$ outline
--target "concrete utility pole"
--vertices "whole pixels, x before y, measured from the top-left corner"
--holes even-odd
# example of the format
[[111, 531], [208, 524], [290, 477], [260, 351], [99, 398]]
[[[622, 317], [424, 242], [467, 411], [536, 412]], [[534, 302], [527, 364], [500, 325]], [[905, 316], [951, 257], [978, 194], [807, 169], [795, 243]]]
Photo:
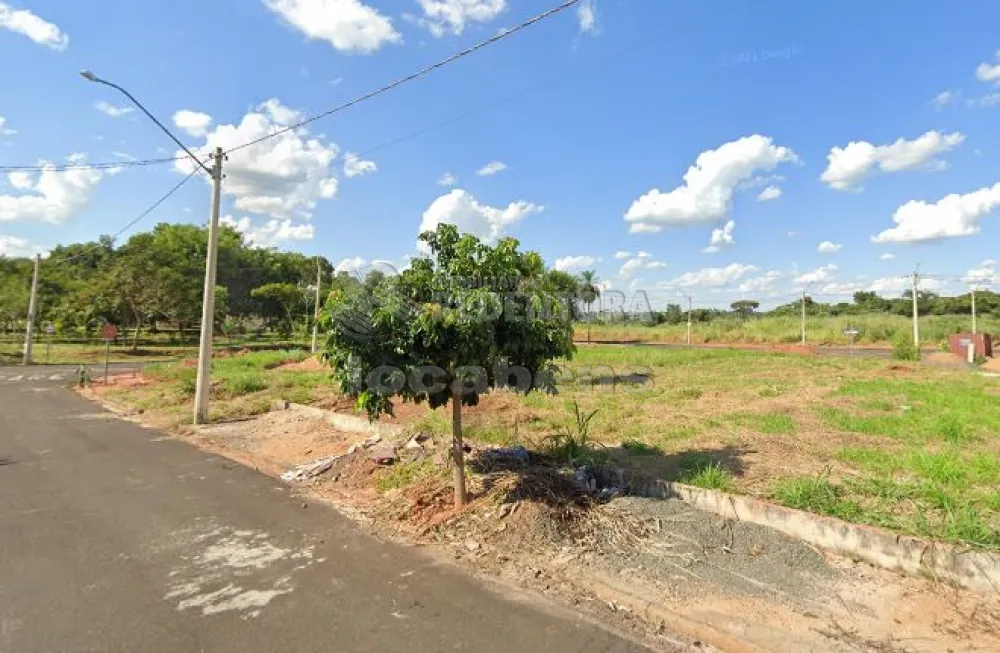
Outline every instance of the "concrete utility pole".
[[318, 319], [320, 314], [321, 300], [321, 287], [322, 271], [319, 256], [316, 261], [317, 265], [316, 295], [314, 317], [314, 323], [312, 335], [311, 352], [316, 355], [318, 349]]
[[972, 325], [972, 334], [977, 334], [977, 326], [976, 303], [976, 290], [973, 286], [971, 289], [971, 303]]
[[692, 325], [692, 296], [688, 295], [687, 298], [688, 302], [687, 321], [687, 327], [686, 342], [689, 347], [691, 345]]
[[916, 270], [911, 273], [913, 325], [913, 340], [918, 352], [920, 347], [919, 328], [918, 295], [918, 284], [919, 276]]
[[801, 324], [800, 328], [801, 340], [801, 345], [806, 346], [806, 292], [804, 288], [801, 295]]
[[23, 365], [30, 365], [32, 362], [32, 350], [35, 324], [37, 316], [37, 300], [39, 277], [40, 261], [41, 259], [40, 254], [36, 254], [30, 296], [23, 356]]
[[213, 156], [214, 164], [212, 169], [213, 191], [210, 221], [208, 231], [208, 244], [201, 325], [198, 367], [196, 385], [194, 416], [194, 424], [205, 424], [208, 420], [211, 373], [212, 344], [214, 332], [214, 311], [215, 287], [217, 272], [219, 220], [224, 155], [221, 147], [217, 147]]
[[137, 107], [191, 158], [192, 162], [210, 175], [213, 181], [213, 198], [211, 216], [209, 226], [205, 286], [203, 298], [203, 306], [194, 416], [195, 424], [207, 422], [211, 363], [211, 350], [214, 322], [214, 301], [218, 248], [218, 226], [220, 206], [223, 159], [222, 149], [217, 147], [214, 156], [214, 164], [211, 169], [207, 166], [129, 92], [121, 86], [101, 78], [89, 70], [83, 70], [79, 73], [85, 80], [112, 88], [124, 95]]

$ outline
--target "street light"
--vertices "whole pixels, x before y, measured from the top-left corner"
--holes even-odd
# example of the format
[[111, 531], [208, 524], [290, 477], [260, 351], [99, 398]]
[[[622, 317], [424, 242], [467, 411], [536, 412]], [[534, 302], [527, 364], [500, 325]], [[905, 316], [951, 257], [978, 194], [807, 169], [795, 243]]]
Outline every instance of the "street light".
[[194, 424], [201, 424], [208, 421], [208, 411], [214, 319], [214, 295], [216, 278], [218, 251], [218, 228], [221, 198], [221, 190], [223, 158], [222, 147], [217, 147], [213, 156], [214, 164], [210, 169], [193, 153], [130, 93], [120, 86], [99, 77], [89, 70], [83, 70], [79, 73], [86, 81], [102, 84], [118, 91], [124, 95], [137, 107], [194, 161], [199, 166], [211, 176], [213, 183], [213, 193], [208, 235], [208, 243], [202, 314], [194, 415]]

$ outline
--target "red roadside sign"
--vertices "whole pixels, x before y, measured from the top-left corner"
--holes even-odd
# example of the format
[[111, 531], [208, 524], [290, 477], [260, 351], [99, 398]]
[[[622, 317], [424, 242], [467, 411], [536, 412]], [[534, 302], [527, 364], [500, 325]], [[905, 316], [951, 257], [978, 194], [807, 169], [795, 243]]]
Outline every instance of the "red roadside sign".
[[114, 324], [110, 323], [105, 323], [102, 327], [102, 339], [106, 341], [112, 341], [116, 339], [117, 335], [117, 328]]

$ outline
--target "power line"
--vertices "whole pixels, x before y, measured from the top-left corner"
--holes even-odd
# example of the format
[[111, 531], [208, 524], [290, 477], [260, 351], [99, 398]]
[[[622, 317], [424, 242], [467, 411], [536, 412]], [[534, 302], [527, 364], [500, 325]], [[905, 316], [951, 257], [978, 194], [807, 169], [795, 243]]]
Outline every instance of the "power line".
[[[198, 167], [194, 170], [146, 209], [112, 235], [110, 240], [114, 241], [124, 233], [147, 217], [168, 199], [176, 193], [185, 184], [193, 177], [201, 171]], [[99, 244], [74, 255], [57, 261], [59, 263], [69, 263], [103, 247], [103, 245]]]
[[271, 133], [230, 149], [226, 153], [232, 153], [247, 148], [283, 134], [291, 132], [320, 119], [339, 112], [415, 80], [517, 33], [543, 20], [561, 12], [579, 3], [582, 0], [566, 0], [559, 5], [533, 17], [513, 27], [475, 44], [446, 58], [387, 84], [373, 91], [366, 93], [329, 110], [306, 119], [296, 124], [284, 127]]
[[138, 160], [104, 161], [106, 162], [56, 164], [51, 163], [27, 165], [0, 166], [0, 172], [4, 173], [15, 172], [41, 172], [50, 171], [59, 172], [75, 170], [100, 170], [155, 165], [173, 162], [190, 158], [186, 155], [179, 157], [168, 157]]

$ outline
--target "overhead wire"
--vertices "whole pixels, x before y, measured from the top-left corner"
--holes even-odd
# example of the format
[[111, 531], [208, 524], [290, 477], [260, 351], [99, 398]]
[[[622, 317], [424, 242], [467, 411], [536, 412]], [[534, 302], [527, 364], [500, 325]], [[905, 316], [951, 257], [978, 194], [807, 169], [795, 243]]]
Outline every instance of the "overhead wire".
[[101, 170], [156, 165], [188, 159], [187, 155], [179, 157], [167, 157], [148, 159], [93, 162], [68, 163], [64, 164], [46, 163], [27, 165], [6, 165], [0, 166], [0, 173], [21, 172], [42, 172], [49, 171], [60, 172], [76, 170]]
[[563, 11], [577, 4], [583, 0], [565, 0], [564, 2], [491, 37], [453, 54], [437, 62], [388, 83], [374, 90], [354, 98], [331, 109], [242, 144], [229, 149], [226, 153], [233, 153], [287, 133], [296, 131], [302, 127], [373, 98], [426, 75], [526, 29], [531, 26]]

